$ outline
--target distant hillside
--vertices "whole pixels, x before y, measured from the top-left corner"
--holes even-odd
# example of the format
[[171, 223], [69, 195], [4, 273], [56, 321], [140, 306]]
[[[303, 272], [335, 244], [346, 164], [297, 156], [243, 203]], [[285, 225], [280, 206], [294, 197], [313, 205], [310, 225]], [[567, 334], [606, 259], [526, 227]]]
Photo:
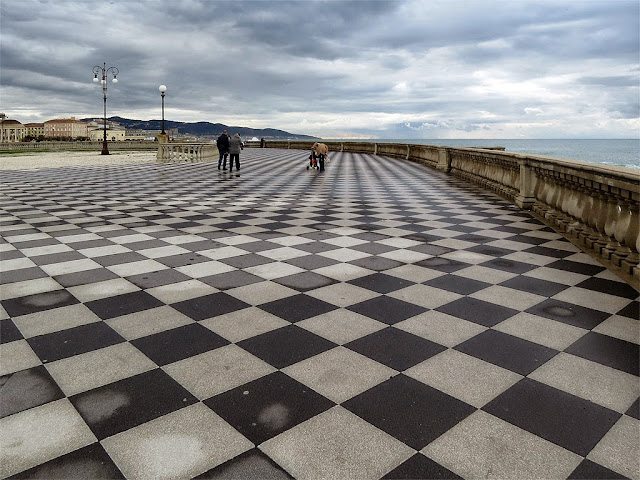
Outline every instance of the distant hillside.
[[[295, 134], [281, 130], [268, 128], [266, 129], [257, 129], [245, 127], [229, 126], [220, 123], [200, 122], [188, 123], [165, 120], [165, 129], [177, 129], [179, 133], [201, 136], [216, 136], [221, 134], [223, 130], [227, 130], [231, 134], [239, 133], [242, 137], [275, 138], [306, 139], [317, 139], [317, 137]], [[131, 129], [154, 130], [160, 130], [162, 127], [162, 120], [133, 120], [115, 116], [107, 119], [111, 121], [117, 122], [127, 128]], [[84, 122], [92, 119], [83, 119]]]

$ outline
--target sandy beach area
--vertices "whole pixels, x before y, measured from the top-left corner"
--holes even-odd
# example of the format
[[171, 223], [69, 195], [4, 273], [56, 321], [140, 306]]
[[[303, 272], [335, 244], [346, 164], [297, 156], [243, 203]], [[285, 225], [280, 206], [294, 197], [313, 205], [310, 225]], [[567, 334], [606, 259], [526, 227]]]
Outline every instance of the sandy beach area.
[[6, 155], [0, 155], [0, 170], [17, 170], [47, 168], [69, 166], [96, 165], [113, 165], [139, 163], [150, 163], [156, 161], [156, 151], [132, 152], [113, 152], [109, 155], [102, 155], [99, 151], [91, 152], [55, 151], [57, 152], [27, 152], [18, 154]]

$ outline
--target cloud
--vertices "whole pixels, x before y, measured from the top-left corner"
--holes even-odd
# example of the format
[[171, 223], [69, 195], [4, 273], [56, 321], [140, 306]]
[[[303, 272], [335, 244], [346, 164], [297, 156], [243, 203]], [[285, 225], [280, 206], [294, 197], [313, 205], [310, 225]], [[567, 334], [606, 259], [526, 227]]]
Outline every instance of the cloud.
[[636, 137], [639, 120], [639, 3], [635, 0], [576, 2], [572, 0], [508, 0], [278, 1], [253, 1], [159, 0], [92, 2], [69, 1], [3, 0], [0, 4], [1, 51], [0, 92], [3, 112], [26, 123], [64, 116], [101, 116], [102, 90], [91, 82], [93, 65], [105, 63], [120, 68], [119, 84], [109, 85], [108, 114], [141, 119], [160, 118], [159, 84], [167, 84], [166, 117], [172, 120], [217, 122], [261, 128], [269, 127], [330, 138], [345, 137], [412, 138], [527, 137]]

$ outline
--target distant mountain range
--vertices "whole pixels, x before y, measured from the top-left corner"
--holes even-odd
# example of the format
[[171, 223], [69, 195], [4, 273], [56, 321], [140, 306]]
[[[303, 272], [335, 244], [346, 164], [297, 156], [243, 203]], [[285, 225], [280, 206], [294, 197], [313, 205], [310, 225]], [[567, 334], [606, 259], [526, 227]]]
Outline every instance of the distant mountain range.
[[[304, 139], [317, 139], [317, 137], [295, 134], [281, 130], [268, 128], [264, 129], [257, 129], [245, 127], [230, 126], [219, 123], [201, 122], [193, 122], [195, 123], [171, 121], [165, 119], [165, 130], [172, 129], [177, 129], [179, 134], [189, 134], [199, 136], [219, 136], [223, 130], [227, 130], [231, 134], [239, 133], [242, 137], [275, 138]], [[128, 129], [155, 130], [160, 130], [162, 127], [162, 120], [133, 120], [115, 116], [107, 119], [110, 121], [116, 122]], [[83, 121], [89, 121], [93, 119], [83, 119]]]

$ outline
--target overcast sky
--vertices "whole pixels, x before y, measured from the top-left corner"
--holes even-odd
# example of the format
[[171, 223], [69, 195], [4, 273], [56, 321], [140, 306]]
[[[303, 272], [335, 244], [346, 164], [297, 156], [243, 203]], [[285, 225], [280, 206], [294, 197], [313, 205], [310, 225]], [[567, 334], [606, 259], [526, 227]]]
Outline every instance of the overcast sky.
[[39, 122], [58, 117], [102, 117], [102, 90], [92, 81], [94, 64], [118, 67], [118, 84], [109, 83], [107, 115], [147, 120], [161, 118], [160, 84], [166, 84], [165, 119], [180, 121], [206, 121], [257, 128], [278, 128], [294, 133], [333, 138], [635, 138], [640, 130], [639, 0], [507, 0], [290, 1], [136, 0], [83, 1], [0, 0], [0, 111], [24, 123]]

